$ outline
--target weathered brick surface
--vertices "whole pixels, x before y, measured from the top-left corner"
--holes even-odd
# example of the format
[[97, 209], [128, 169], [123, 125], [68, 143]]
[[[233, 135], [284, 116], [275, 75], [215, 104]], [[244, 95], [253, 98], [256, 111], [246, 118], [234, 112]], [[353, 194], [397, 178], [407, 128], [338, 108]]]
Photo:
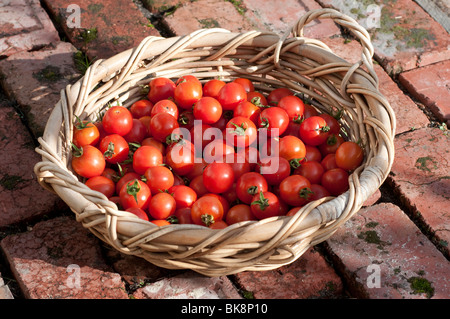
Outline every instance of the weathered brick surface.
[[2, 164], [0, 168], [0, 227], [17, 223], [31, 218], [35, 218], [51, 212], [59, 207], [63, 207], [62, 201], [58, 197], [43, 189], [38, 183], [33, 170], [34, 164], [40, 160], [39, 155], [35, 153], [33, 141], [13, 107], [9, 106], [5, 101], [0, 101], [0, 147], [2, 151], [0, 153], [0, 160]]
[[335, 264], [340, 264], [341, 271], [348, 282], [351, 293], [359, 298], [384, 299], [448, 298], [448, 292], [450, 288], [450, 269], [448, 261], [422, 233], [403, 211], [393, 204], [378, 204], [362, 210], [343, 225], [327, 242], [332, 253]]
[[360, 1], [318, 0], [324, 7], [333, 7], [354, 18], [364, 27], [369, 30], [375, 50], [376, 56], [388, 72], [399, 73], [403, 71], [449, 59], [450, 55], [448, 48], [450, 40], [446, 31], [440, 24], [435, 21], [418, 5], [414, 1], [404, 0], [392, 1], [388, 0], [374, 1]]
[[233, 32], [243, 32], [253, 30], [254, 26], [242, 15], [241, 15], [231, 3], [221, 0], [200, 0], [193, 2], [187, 2], [178, 7], [173, 14], [168, 15], [164, 18], [165, 22], [172, 32], [177, 35], [185, 35], [200, 29], [207, 28], [225, 28]]
[[36, 137], [41, 136], [47, 123], [48, 118], [55, 105], [60, 100], [60, 91], [68, 85], [74, 83], [81, 75], [75, 66], [74, 59], [75, 47], [69, 43], [65, 42], [58, 42], [53, 45], [38, 51], [17, 53], [0, 62], [0, 74], [3, 76], [1, 81], [8, 95], [18, 102], [20, 108], [25, 115], [31, 130]]
[[392, 169], [390, 180], [402, 197], [404, 203], [414, 211], [416, 216], [429, 230], [448, 253], [450, 240], [450, 222], [448, 205], [450, 197], [450, 178], [449, 174], [450, 168], [450, 143], [450, 136], [438, 128], [425, 128], [402, 135], [395, 140], [396, 157]]
[[[43, 0], [49, 8], [54, 18], [58, 22], [68, 38], [77, 48], [87, 52], [88, 57], [92, 60], [96, 58], [101, 59], [110, 57], [120, 52], [138, 45], [144, 38], [151, 35], [155, 36], [159, 36], [159, 32], [151, 26], [150, 21], [145, 18], [133, 1], [125, 0], [76, 0], [68, 2], [64, 0]], [[73, 25], [74, 20], [72, 20], [73, 11], [67, 9], [69, 4], [79, 6], [81, 14], [79, 20], [80, 26]]]
[[[261, 5], [261, 1], [255, 0], [243, 0], [242, 2], [247, 9], [245, 12], [245, 16], [249, 18], [259, 29], [271, 31], [276, 33], [282, 35], [290, 30], [290, 27], [300, 19], [302, 15], [311, 10], [322, 8], [316, 1], [310, 0], [293, 0], [283, 1], [281, 6], [279, 2], [273, 1], [268, 1]], [[334, 24], [332, 20], [325, 19], [315, 21], [305, 26], [304, 32], [304, 36], [312, 38], [324, 38], [339, 34], [340, 34], [338, 27]]]
[[77, 222], [66, 217], [59, 217], [36, 224], [31, 231], [8, 236], [0, 242], [1, 246], [7, 257], [13, 271], [26, 298], [33, 299], [124, 299], [128, 298], [125, 288], [120, 276], [112, 271], [103, 259], [98, 242], [92, 235]]
[[410, 93], [432, 111], [439, 120], [446, 123], [450, 128], [450, 105], [449, 101], [450, 93], [450, 60], [445, 61], [419, 68], [406, 72], [401, 73], [399, 76], [399, 81], [407, 88]]
[[253, 272], [244, 272], [235, 275], [236, 280], [241, 289], [252, 296], [256, 299], [299, 299], [322, 298], [339, 298], [343, 296], [343, 286], [342, 282], [333, 269], [328, 265], [323, 256], [313, 249], [306, 252], [297, 260], [290, 264], [271, 271]]
[[26, 51], [36, 49], [50, 44], [59, 40], [58, 34], [55, 28], [47, 14], [40, 5], [39, 0], [7, 0], [0, 3], [0, 56], [8, 56], [21, 51]]
[[172, 277], [163, 279], [147, 285], [136, 292], [133, 296], [139, 299], [238, 299], [242, 298], [239, 294], [237, 290], [226, 276], [220, 277], [206, 277], [200, 274], [189, 271]]

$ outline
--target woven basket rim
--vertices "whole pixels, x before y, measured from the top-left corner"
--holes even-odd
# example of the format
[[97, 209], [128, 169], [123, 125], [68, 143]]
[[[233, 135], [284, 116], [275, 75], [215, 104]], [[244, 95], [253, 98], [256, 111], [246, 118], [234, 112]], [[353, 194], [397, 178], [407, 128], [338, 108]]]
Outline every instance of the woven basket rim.
[[[98, 237], [123, 253], [139, 256], [158, 266], [173, 269], [190, 269], [209, 276], [217, 276], [249, 270], [268, 270], [293, 262], [310, 247], [329, 238], [341, 224], [353, 216], [362, 206], [364, 200], [374, 193], [386, 178], [392, 165], [394, 153], [393, 140], [395, 129], [395, 116], [387, 101], [378, 90], [378, 83], [371, 59], [374, 52], [366, 31], [352, 19], [332, 9], [318, 9], [304, 15], [288, 33], [280, 37], [273, 33], [252, 31], [243, 33], [237, 33], [222, 29], [199, 30], [189, 35], [169, 38], [149, 37], [143, 40], [139, 46], [122, 52], [108, 59], [96, 61], [81, 79], [61, 91], [61, 97], [50, 116], [43, 135], [39, 140], [41, 146], [36, 149], [43, 159], [34, 167], [39, 183], [48, 190], [55, 193], [64, 200], [75, 214], [77, 220]], [[140, 220], [130, 213], [120, 210], [100, 193], [88, 189], [69, 169], [66, 149], [67, 139], [71, 138], [71, 125], [74, 113], [91, 108], [96, 110], [95, 105], [99, 100], [94, 89], [99, 83], [114, 93], [116, 87], [124, 90], [123, 99], [129, 106], [134, 100], [127, 95], [139, 96], [139, 71], [158, 62], [165, 66], [174, 54], [185, 53], [186, 59], [172, 60], [174, 67], [146, 74], [145, 78], [157, 76], [176, 69], [180, 60], [189, 65], [189, 54], [195, 50], [203, 49], [205, 58], [201, 57], [198, 62], [221, 61], [237, 48], [268, 47], [269, 59], [275, 70], [283, 68], [285, 54], [297, 54], [324, 67], [322, 71], [318, 67], [311, 69], [317, 74], [324, 72], [324, 77], [338, 75], [342, 82], [343, 94], [339, 98], [346, 104], [353, 99], [374, 114], [357, 119], [357, 125], [366, 127], [370, 134], [375, 135], [376, 147], [370, 151], [370, 160], [350, 175], [350, 190], [337, 197], [323, 199], [306, 205], [293, 217], [274, 217], [265, 220], [239, 223], [222, 230], [215, 230], [196, 225], [172, 225], [160, 228], [148, 222]], [[303, 26], [317, 18], [330, 18], [352, 30], [363, 46], [362, 58], [357, 64], [351, 64], [336, 55], [321, 41], [302, 37]], [[269, 65], [259, 60], [260, 64], [253, 64], [256, 73], [241, 74], [253, 78], [260, 67]], [[190, 69], [184, 68], [182, 72], [189, 73]], [[204, 72], [205, 78], [213, 72]], [[198, 66], [194, 71], [203, 72]], [[288, 34], [293, 33], [293, 38], [288, 38]], [[137, 80], [126, 80], [134, 76]], [[287, 80], [279, 83], [288, 85]]]

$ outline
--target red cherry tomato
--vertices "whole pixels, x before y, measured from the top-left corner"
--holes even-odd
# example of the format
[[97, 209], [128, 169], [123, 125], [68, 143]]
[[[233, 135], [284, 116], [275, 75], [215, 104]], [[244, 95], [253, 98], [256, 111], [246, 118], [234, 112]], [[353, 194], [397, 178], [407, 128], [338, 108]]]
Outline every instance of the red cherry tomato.
[[155, 219], [165, 219], [174, 214], [176, 208], [176, 204], [175, 200], [172, 195], [168, 193], [163, 192], [161, 193], [157, 193], [156, 195], [152, 196], [149, 202], [148, 207], [148, 211], [151, 217]]
[[129, 145], [125, 138], [120, 135], [116, 134], [110, 134], [105, 137], [100, 141], [99, 148], [103, 154], [107, 162], [113, 164], [124, 162], [128, 158], [129, 152]]
[[258, 123], [258, 119], [261, 112], [261, 108], [252, 103], [247, 101], [244, 101], [239, 104], [238, 104], [234, 110], [233, 115], [235, 117], [244, 117], [249, 118], [256, 126]]
[[132, 114], [133, 118], [138, 119], [144, 116], [150, 116], [152, 108], [153, 108], [153, 104], [150, 100], [146, 99], [142, 99], [135, 102], [131, 105], [129, 109]]
[[195, 118], [193, 113], [192, 110], [183, 110], [179, 115], [178, 120], [179, 126], [186, 129], [190, 130], [194, 125]]
[[264, 177], [260, 174], [256, 172], [250, 172], [242, 175], [236, 182], [236, 194], [240, 201], [247, 204], [250, 204], [254, 196], [260, 192], [264, 192], [268, 191], [268, 184]]
[[341, 168], [348, 171], [352, 171], [361, 165], [364, 158], [364, 152], [362, 148], [356, 143], [351, 141], [348, 141], [341, 144], [337, 149], [335, 155], [336, 165]]
[[100, 133], [98, 127], [92, 123], [88, 121], [83, 121], [79, 120], [76, 124], [74, 128], [73, 134], [73, 138], [72, 142], [78, 147], [86, 145], [91, 145], [95, 146], [99, 142], [100, 138]]
[[310, 190], [311, 183], [304, 177], [300, 175], [291, 175], [282, 181], [280, 185], [280, 196], [283, 201], [289, 205], [299, 207], [304, 205], [308, 202], [311, 195], [311, 188]]
[[217, 221], [222, 220], [223, 216], [223, 207], [219, 199], [211, 196], [203, 196], [198, 199], [192, 206], [191, 211], [191, 217], [194, 223], [194, 224], [201, 225], [209, 227], [213, 223]]
[[253, 214], [251, 209], [249, 205], [243, 204], [238, 204], [231, 207], [226, 215], [225, 219], [228, 225], [230, 225], [241, 222], [248, 221], [256, 221], [257, 219]]
[[264, 177], [269, 185], [277, 185], [281, 183], [285, 178], [289, 176], [291, 172], [291, 168], [290, 164], [288, 160], [282, 157], [269, 157], [259, 163], [257, 167], [257, 171]]
[[131, 131], [133, 123], [133, 117], [130, 111], [126, 108], [122, 106], [113, 106], [107, 110], [104, 115], [102, 119], [103, 130], [104, 129], [106, 133], [111, 134], [117, 134], [123, 136], [127, 134]]
[[209, 192], [206, 188], [203, 182], [203, 177], [204, 176], [200, 175], [192, 179], [189, 184], [189, 187], [194, 190], [197, 195], [197, 197], [201, 197]]
[[316, 161], [320, 162], [322, 160], [322, 156], [320, 151], [317, 146], [305, 145], [306, 152], [305, 159], [308, 161]]
[[211, 229], [223, 229], [227, 227], [228, 227], [228, 225], [225, 221], [221, 220], [219, 221], [217, 221], [213, 223], [208, 227]]
[[148, 128], [143, 122], [138, 119], [133, 119], [133, 123], [132, 128], [130, 132], [124, 136], [125, 140], [129, 143], [141, 143], [148, 135]]
[[151, 193], [149, 188], [143, 181], [136, 179], [127, 182], [121, 189], [119, 194], [120, 200], [121, 205], [125, 210], [132, 207], [137, 207], [146, 210], [148, 206], [149, 202], [151, 198]]
[[227, 123], [226, 128], [226, 143], [234, 147], [240, 148], [244, 148], [249, 146], [255, 142], [257, 138], [257, 129], [253, 121], [246, 117], [239, 116], [233, 118]]
[[301, 120], [303, 116], [304, 110], [304, 104], [302, 100], [298, 97], [294, 95], [289, 95], [284, 97], [279, 101], [278, 106], [279, 107], [285, 110], [289, 116], [289, 119], [292, 121]]
[[228, 157], [228, 156], [232, 158], [234, 155], [235, 151], [233, 146], [229, 145], [222, 140], [220, 139], [216, 139], [206, 145], [203, 151], [203, 157], [207, 164], [212, 163], [218, 161], [222, 161]]
[[175, 217], [178, 224], [193, 224], [193, 223], [191, 215], [191, 209], [190, 207], [186, 207], [184, 208], [177, 208], [174, 214], [174, 218]]
[[203, 85], [203, 96], [207, 96], [215, 98], [217, 97], [220, 90], [226, 83], [223, 81], [217, 79], [213, 79], [208, 81]]
[[329, 170], [338, 167], [336, 163], [335, 156], [336, 158], [335, 153], [330, 153], [323, 158], [320, 163], [324, 168], [325, 170]]
[[318, 184], [311, 184], [311, 189], [312, 193], [309, 199], [312, 201], [320, 199], [324, 197], [326, 197], [331, 196], [330, 192], [324, 187], [322, 185]]
[[297, 168], [305, 159], [306, 153], [306, 149], [304, 144], [301, 139], [297, 138], [298, 137], [288, 135], [280, 138], [279, 143], [279, 156], [284, 158], [289, 161], [293, 168]]
[[220, 89], [217, 99], [222, 106], [223, 110], [234, 110], [240, 102], [246, 101], [247, 97], [247, 93], [242, 85], [237, 83], [231, 82], [226, 84]]
[[149, 221], [159, 227], [164, 226], [170, 225], [172, 224], [168, 221], [164, 219], [156, 219]]
[[324, 172], [323, 176], [322, 174], [321, 185], [329, 191], [332, 196], [338, 196], [348, 190], [349, 186], [349, 180], [348, 182], [349, 174], [344, 169], [340, 168], [335, 168]]
[[247, 93], [247, 101], [259, 107], [268, 106], [268, 103], [266, 97], [260, 92], [256, 91], [252, 91]]
[[286, 130], [288, 126], [289, 122], [289, 116], [285, 110], [279, 107], [271, 107], [263, 109], [258, 119], [258, 128], [267, 130], [267, 136], [279, 136], [283, 134]]
[[201, 83], [197, 81], [193, 80], [185, 80], [178, 82], [177, 80], [177, 85], [174, 92], [174, 98], [175, 102], [180, 108], [185, 109], [191, 109], [194, 104], [202, 97], [203, 93], [203, 89]]
[[104, 170], [106, 166], [106, 163], [102, 153], [99, 149], [94, 146], [86, 145], [79, 148], [75, 148], [74, 152], [71, 154], [73, 155], [71, 163], [73, 170], [79, 175], [83, 177], [88, 178], [95, 176], [101, 175]]
[[341, 126], [339, 122], [336, 118], [331, 115], [326, 113], [323, 113], [318, 115], [318, 116], [323, 118], [327, 122], [327, 126], [330, 128], [329, 132], [331, 133], [329, 134], [334, 134], [338, 135], [340, 134]]
[[251, 207], [250, 205], [253, 215], [259, 220], [267, 218], [276, 216], [280, 216], [281, 212], [280, 206], [280, 202], [277, 196], [271, 192], [260, 192], [252, 198]]
[[238, 84], [242, 85], [246, 92], [249, 93], [249, 92], [254, 91], [254, 86], [251, 80], [244, 78], [237, 78], [233, 80], [234, 83], [238, 83]]
[[188, 141], [183, 141], [170, 145], [166, 150], [166, 164], [171, 167], [174, 173], [183, 176], [190, 173], [194, 167], [195, 156], [194, 149], [194, 145]]
[[115, 192], [115, 186], [114, 182], [110, 179], [104, 176], [99, 175], [101, 176], [95, 176], [88, 179], [85, 183], [90, 189], [95, 190], [103, 194], [108, 198], [113, 196]]
[[123, 174], [123, 176], [117, 181], [116, 186], [116, 193], [119, 194], [122, 187], [129, 181], [136, 179], [140, 179], [141, 177], [142, 176], [138, 174], [135, 172], [131, 171]]
[[272, 90], [267, 97], [268, 104], [271, 106], [277, 106], [280, 100], [284, 97], [290, 95], [294, 95], [294, 94], [290, 89], [286, 88], [277, 88], [273, 90]]
[[171, 170], [164, 166], [154, 166], [147, 169], [144, 174], [145, 180], [151, 191], [152, 195], [159, 194], [157, 193], [163, 192], [169, 189], [173, 186], [174, 182], [174, 176]]
[[197, 193], [191, 187], [183, 185], [176, 185], [171, 187], [168, 191], [172, 195], [176, 202], [177, 209], [182, 208], [190, 208], [197, 199]]
[[166, 142], [166, 138], [171, 134], [173, 130], [179, 127], [178, 121], [175, 117], [168, 113], [159, 113], [151, 117], [150, 124], [150, 128], [151, 136], [161, 142]]
[[325, 170], [322, 165], [318, 162], [314, 161], [307, 161], [303, 163], [300, 166], [294, 170], [293, 174], [297, 174], [306, 177], [311, 184], [320, 184], [322, 176], [325, 171]]
[[211, 124], [215, 123], [219, 120], [222, 115], [222, 107], [218, 100], [212, 97], [203, 97], [195, 103], [193, 108], [193, 112], [195, 119], [201, 120], [204, 124]]
[[157, 166], [163, 164], [163, 156], [161, 152], [156, 148], [152, 146], [145, 145], [138, 148], [133, 154], [133, 168], [136, 173], [143, 175], [149, 167]]
[[127, 209], [126, 210], [126, 211], [132, 213], [138, 217], [144, 220], [149, 221], [149, 218], [147, 214], [143, 209], [136, 207], [131, 207]]
[[331, 133], [328, 137], [325, 143], [318, 145], [318, 148], [323, 157], [331, 153], [335, 153], [338, 148], [341, 144], [345, 142], [344, 138], [342, 136]]
[[152, 117], [159, 113], [167, 113], [178, 119], [179, 113], [177, 105], [171, 100], [167, 99], [163, 99], [154, 104], [150, 114]]
[[149, 92], [147, 96], [149, 100], [153, 103], [155, 103], [161, 100], [166, 99], [173, 98], [175, 89], [176, 87], [175, 83], [171, 80], [163, 77], [158, 77], [160, 78], [155, 78], [150, 81], [149, 86]]
[[322, 118], [318, 116], [313, 116], [306, 119], [301, 123], [299, 131], [300, 137], [304, 143], [310, 145], [315, 146], [325, 143], [330, 133], [329, 132], [330, 128], [327, 126], [327, 122]]
[[208, 164], [203, 173], [203, 183], [207, 190], [212, 193], [218, 194], [226, 191], [232, 187], [234, 180], [234, 173], [233, 169], [230, 164], [221, 162], [215, 162]]

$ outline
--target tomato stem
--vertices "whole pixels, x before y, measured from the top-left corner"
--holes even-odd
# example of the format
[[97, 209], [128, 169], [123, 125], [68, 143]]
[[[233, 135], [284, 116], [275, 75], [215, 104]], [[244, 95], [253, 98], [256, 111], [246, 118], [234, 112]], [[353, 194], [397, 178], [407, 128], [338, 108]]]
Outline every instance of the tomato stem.
[[105, 158], [110, 159], [115, 154], [114, 149], [114, 143], [112, 142], [111, 141], [108, 145], [107, 149], [104, 153]]
[[306, 187], [302, 189], [298, 193], [300, 197], [306, 199], [311, 195], [309, 194], [313, 194], [313, 193], [310, 188]]
[[263, 193], [264, 192], [260, 191], [260, 196], [259, 200], [255, 201], [252, 202], [251, 205], [259, 205], [261, 210], [265, 210], [269, 205], [269, 199], [265, 198]]
[[82, 147], [78, 147], [73, 143], [71, 143], [74, 150], [72, 154], [73, 156], [77, 157], [81, 157], [83, 154], [83, 149]]
[[245, 135], [246, 127], [245, 129], [244, 124], [243, 122], [240, 126], [234, 123], [231, 123], [232, 125], [236, 127], [236, 129], [231, 132], [233, 132], [237, 134], [238, 135], [243, 136]]
[[290, 165], [293, 169], [295, 169], [301, 166], [301, 164], [305, 159], [305, 157], [301, 157], [303, 158], [296, 158], [292, 159], [289, 161]]
[[127, 192], [128, 194], [133, 196], [136, 202], [137, 203], [138, 203], [137, 194], [140, 190], [140, 186], [137, 179], [135, 179], [133, 184], [129, 183], [127, 185]]
[[214, 218], [215, 217], [209, 214], [203, 214], [202, 216], [201, 214], [201, 219], [204, 224], [208, 227], [215, 222]]

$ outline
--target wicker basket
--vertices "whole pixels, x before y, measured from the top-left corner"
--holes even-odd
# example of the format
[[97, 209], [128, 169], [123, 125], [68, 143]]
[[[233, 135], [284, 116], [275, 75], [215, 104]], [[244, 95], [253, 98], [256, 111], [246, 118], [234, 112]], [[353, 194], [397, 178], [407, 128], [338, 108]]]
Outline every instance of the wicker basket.
[[[236, 34], [220, 28], [199, 30], [189, 35], [169, 38], [153, 37], [145, 38], [138, 47], [123, 52], [106, 60], [97, 60], [79, 81], [61, 91], [61, 98], [51, 114], [37, 151], [43, 158], [34, 168], [40, 185], [60, 196], [76, 215], [76, 220], [102, 240], [121, 252], [141, 257], [158, 266], [169, 269], [190, 269], [208, 276], [220, 276], [246, 271], [260, 271], [274, 269], [293, 262], [311, 247], [327, 239], [347, 220], [357, 213], [364, 201], [378, 189], [389, 173], [394, 157], [393, 139], [395, 130], [395, 117], [388, 102], [378, 91], [378, 80], [372, 65], [373, 48], [367, 31], [351, 18], [332, 9], [319, 9], [305, 14], [286, 35], [281, 37], [273, 33], [254, 31]], [[309, 203], [291, 217], [274, 217], [263, 220], [238, 223], [221, 230], [215, 230], [195, 225], [173, 225], [160, 227], [119, 209], [101, 193], [89, 189], [71, 170], [71, 151], [72, 129], [75, 117], [94, 120], [101, 109], [111, 102], [118, 101], [127, 107], [143, 96], [142, 89], [152, 78], [160, 76], [175, 78], [192, 73], [204, 81], [219, 76], [226, 81], [238, 77], [246, 77], [257, 83], [257, 89], [266, 91], [278, 87], [287, 87], [308, 97], [320, 111], [326, 112], [335, 108], [343, 110], [342, 124], [351, 140], [362, 140], [365, 150], [365, 161], [349, 177], [350, 190], [337, 197], [329, 197]], [[363, 47], [360, 63], [352, 64], [335, 55], [323, 42], [303, 37], [302, 28], [314, 19], [330, 18], [353, 33]]]

